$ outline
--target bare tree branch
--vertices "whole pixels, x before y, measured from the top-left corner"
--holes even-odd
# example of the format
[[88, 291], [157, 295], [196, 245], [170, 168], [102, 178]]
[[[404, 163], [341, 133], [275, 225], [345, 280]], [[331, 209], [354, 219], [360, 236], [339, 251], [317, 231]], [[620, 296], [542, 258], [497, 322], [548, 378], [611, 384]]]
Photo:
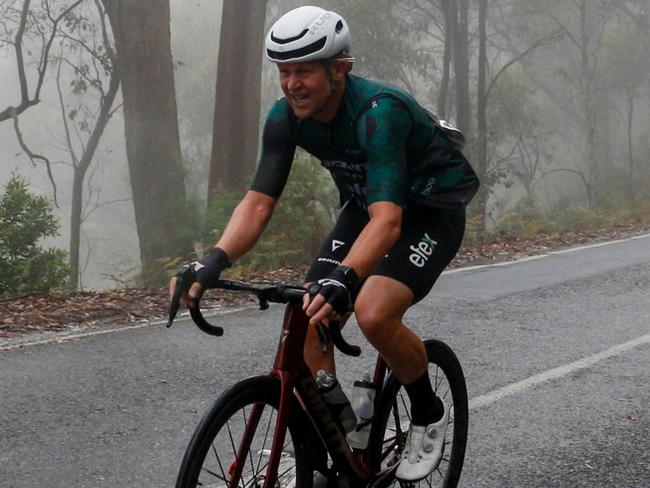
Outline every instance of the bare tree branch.
[[[43, 84], [49, 60], [49, 52], [58, 31], [58, 25], [63, 18], [75, 8], [85, 0], [77, 0], [67, 8], [57, 17], [53, 18], [49, 9], [49, 5], [48, 1], [43, 2], [47, 11], [48, 17], [52, 22], [52, 31], [48, 39], [44, 43], [38, 68], [37, 70], [38, 74], [34, 96], [30, 98], [23, 52], [23, 39], [26, 30], [27, 20], [29, 13], [30, 0], [24, 0], [23, 8], [21, 14], [18, 30], [15, 39], [15, 50], [21, 96], [21, 102], [16, 106], [10, 106], [6, 109], [0, 112], [0, 122], [14, 118], [23, 113], [26, 109], [39, 103], [40, 92]], [[37, 28], [44, 39], [44, 35], [36, 21]]]
[[14, 121], [14, 128], [20, 146], [30, 159], [33, 165], [37, 164], [33, 160], [42, 160], [46, 165], [48, 177], [53, 187], [53, 195], [55, 206], [59, 208], [57, 197], [57, 189], [51, 169], [51, 164], [49, 159], [41, 155], [32, 152], [24, 141], [19, 125], [19, 114], [14, 111], [10, 113]]
[[[22, 49], [23, 38], [26, 26], [27, 19], [29, 11], [30, 0], [25, 0], [21, 17], [19, 28], [15, 38], [15, 47], [21, 96], [21, 105], [29, 103], [29, 97], [27, 81], [24, 65], [24, 61]], [[15, 111], [17, 111], [16, 115], [21, 115], [20, 104]]]
[[119, 199], [107, 201], [102, 202], [97, 204], [89, 210], [86, 207], [84, 210], [84, 214], [82, 218], [82, 222], [83, 221], [87, 220], [90, 215], [100, 208], [106, 206], [118, 203], [128, 202], [132, 202], [131, 197], [126, 199]]
[[509, 61], [503, 66], [501, 68], [493, 78], [485, 92], [485, 98], [488, 99], [491, 91], [498, 79], [510, 66], [518, 61], [537, 48], [556, 42], [560, 37], [559, 30], [543, 38], [538, 40], [527, 49]]
[[79, 161], [71, 141], [70, 131], [66, 113], [65, 109], [65, 105], [62, 92], [60, 83], [61, 69], [62, 63], [60, 58], [58, 65], [56, 80], [56, 84], [61, 112], [65, 136], [66, 137], [67, 149], [70, 154], [72, 158], [74, 169], [78, 166]]

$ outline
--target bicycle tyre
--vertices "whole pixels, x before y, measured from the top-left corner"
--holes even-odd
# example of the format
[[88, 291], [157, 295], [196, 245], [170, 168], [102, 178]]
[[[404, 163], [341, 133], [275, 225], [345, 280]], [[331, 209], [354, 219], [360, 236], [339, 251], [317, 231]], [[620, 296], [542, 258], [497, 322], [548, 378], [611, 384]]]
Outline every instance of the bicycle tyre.
[[[240, 483], [247, 487], [262, 487], [265, 474], [264, 456], [268, 456], [272, 440], [280, 392], [280, 383], [278, 379], [265, 376], [258, 376], [241, 381], [222, 394], [203, 418], [196, 429], [185, 453], [177, 479], [176, 488], [214, 487], [223, 488], [229, 487], [229, 481], [241, 435], [252, 406], [256, 404], [263, 405], [262, 416], [256, 426]], [[312, 469], [306, 434], [309, 430], [304, 427], [304, 416], [296, 400], [294, 403], [278, 472], [277, 488], [312, 488]], [[262, 434], [261, 442], [257, 437], [258, 432]]]
[[[445, 449], [440, 466], [426, 478], [417, 482], [401, 482], [394, 477], [394, 469], [384, 479], [380, 486], [389, 487], [425, 487], [456, 488], [460, 479], [466, 448], [468, 428], [468, 399], [465, 380], [461, 365], [452, 349], [441, 341], [432, 339], [424, 341], [429, 363], [429, 372], [434, 390], [438, 396], [444, 399], [451, 408], [451, 412]], [[369, 442], [371, 466], [378, 470], [396, 466], [406, 439], [410, 417], [410, 413], [408, 396], [397, 378], [390, 374], [386, 380], [382, 394], [379, 400]]]

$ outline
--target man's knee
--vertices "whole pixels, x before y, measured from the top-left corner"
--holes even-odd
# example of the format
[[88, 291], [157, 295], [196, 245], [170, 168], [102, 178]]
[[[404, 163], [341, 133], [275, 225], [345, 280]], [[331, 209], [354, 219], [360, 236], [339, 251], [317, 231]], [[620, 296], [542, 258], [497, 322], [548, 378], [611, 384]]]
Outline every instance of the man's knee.
[[385, 320], [379, 310], [371, 306], [365, 306], [362, 304], [357, 303], [355, 306], [355, 315], [360, 328], [368, 340], [372, 343], [379, 339], [386, 330], [381, 327]]
[[397, 328], [401, 325], [401, 315], [395, 313], [383, 304], [372, 301], [358, 300], [355, 306], [355, 315], [359, 326], [367, 340], [376, 347], [390, 341]]

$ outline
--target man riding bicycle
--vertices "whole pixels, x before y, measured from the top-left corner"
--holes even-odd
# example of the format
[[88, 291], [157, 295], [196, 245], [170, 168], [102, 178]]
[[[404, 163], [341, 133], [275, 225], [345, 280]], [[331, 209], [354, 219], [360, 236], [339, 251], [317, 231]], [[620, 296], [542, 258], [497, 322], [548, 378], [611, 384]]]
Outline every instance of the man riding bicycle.
[[[193, 307], [222, 271], [253, 248], [265, 228], [287, 180], [296, 148], [301, 147], [319, 160], [329, 170], [340, 193], [342, 210], [333, 230], [307, 273], [308, 292], [304, 299], [304, 309], [312, 325], [345, 315], [352, 302], [358, 325], [370, 343], [377, 349], [405, 388], [411, 400], [412, 423], [396, 477], [411, 482], [426, 477], [440, 463], [449, 416], [448, 406], [434, 394], [428, 374], [426, 350], [420, 338], [402, 322], [407, 309], [425, 297], [460, 247], [465, 227], [465, 208], [478, 189], [478, 178], [461, 152], [464, 137], [457, 130], [420, 106], [408, 93], [380, 81], [373, 81], [351, 75], [350, 32], [345, 20], [337, 13], [306, 5], [286, 13], [272, 26], [266, 38], [266, 58], [277, 64], [283, 97], [271, 107], [263, 132], [263, 144], [257, 172], [250, 189], [234, 211], [225, 230], [212, 252], [199, 262], [192, 263], [197, 279], [180, 302]], [[333, 347], [323, 354], [316, 328], [310, 326], [304, 356], [314, 376], [320, 370], [335, 374]], [[169, 285], [173, 292], [176, 278]]]

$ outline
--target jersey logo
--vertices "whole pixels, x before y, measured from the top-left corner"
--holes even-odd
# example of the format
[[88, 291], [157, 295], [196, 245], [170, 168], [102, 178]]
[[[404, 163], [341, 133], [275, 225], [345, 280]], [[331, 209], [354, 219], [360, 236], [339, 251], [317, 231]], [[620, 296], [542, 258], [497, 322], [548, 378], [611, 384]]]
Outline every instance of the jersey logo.
[[373, 100], [371, 104], [372, 109], [373, 108], [377, 108], [378, 106], [378, 104], [376, 100]]
[[439, 121], [441, 126], [446, 129], [458, 132], [460, 132], [459, 129], [458, 129], [450, 123], [448, 121], [440, 119]]
[[345, 243], [345, 242], [338, 240], [333, 239], [332, 242], [332, 252], [336, 251], [336, 250], [346, 244]]
[[409, 257], [410, 262], [420, 269], [427, 263], [428, 259], [433, 253], [434, 250], [438, 243], [425, 233], [424, 236], [417, 245], [410, 245], [410, 250], [414, 252]]

